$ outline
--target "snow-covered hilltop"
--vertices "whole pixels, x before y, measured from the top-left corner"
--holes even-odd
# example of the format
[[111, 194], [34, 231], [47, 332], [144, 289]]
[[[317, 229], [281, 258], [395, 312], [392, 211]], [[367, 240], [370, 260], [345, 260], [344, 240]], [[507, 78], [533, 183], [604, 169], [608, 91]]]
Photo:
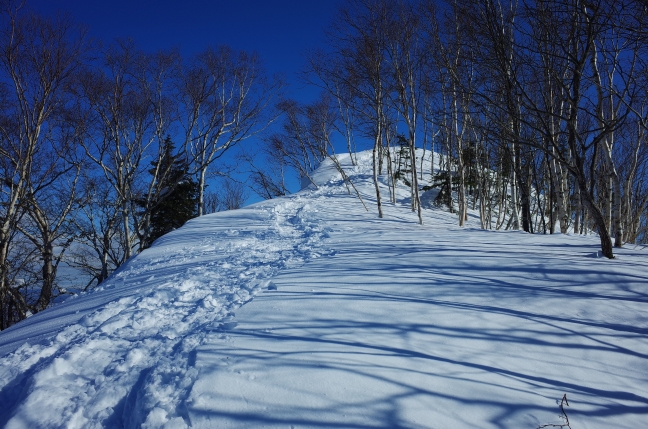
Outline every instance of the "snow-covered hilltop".
[[[263, 202], [244, 209], [201, 217], [160, 239], [96, 290], [36, 315], [0, 333], [0, 425], [10, 428], [57, 427], [82, 428], [188, 427], [241, 428], [535, 428], [544, 424], [562, 424], [558, 402], [566, 394], [570, 405], [564, 407], [573, 428], [640, 428], [648, 419], [648, 252], [622, 248], [614, 261], [596, 257], [599, 243], [595, 237], [484, 231], [473, 214], [466, 228], [458, 228], [455, 215], [436, 209], [425, 209], [423, 227], [405, 203], [408, 190], [403, 188], [403, 205], [385, 204], [386, 219], [379, 219], [347, 192], [336, 170], [327, 162], [313, 177], [318, 184], [290, 197]], [[340, 157], [364, 199], [373, 201], [370, 153], [359, 154], [360, 166], [350, 167], [347, 157]]]

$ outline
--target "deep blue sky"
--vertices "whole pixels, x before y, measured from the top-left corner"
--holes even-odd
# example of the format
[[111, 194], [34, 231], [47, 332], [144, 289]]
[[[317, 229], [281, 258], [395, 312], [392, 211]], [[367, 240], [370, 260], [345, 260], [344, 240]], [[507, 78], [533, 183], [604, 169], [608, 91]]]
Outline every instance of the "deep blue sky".
[[[235, 49], [258, 53], [270, 75], [280, 73], [284, 75], [289, 85], [286, 89], [287, 95], [303, 102], [310, 102], [318, 95], [319, 89], [306, 86], [296, 77], [305, 64], [304, 55], [306, 51], [322, 44], [325, 40], [324, 28], [329, 25], [341, 0], [105, 0], [27, 0], [27, 6], [42, 15], [55, 15], [59, 12], [68, 13], [74, 20], [87, 26], [91, 38], [109, 42], [119, 38], [131, 37], [142, 50], [149, 52], [177, 47], [185, 57], [198, 52], [208, 46], [229, 45]], [[256, 137], [246, 142], [246, 146], [263, 143]], [[294, 191], [299, 187], [294, 179], [288, 177], [288, 182]], [[248, 202], [258, 201], [258, 197], [252, 194]], [[215, 164], [210, 170], [215, 171], [220, 167]], [[232, 153], [228, 153], [225, 159], [226, 163]]]
[[52, 15], [60, 11], [69, 13], [75, 20], [88, 26], [91, 37], [107, 41], [117, 38], [132, 37], [141, 49], [148, 51], [178, 47], [184, 55], [190, 55], [210, 45], [227, 44], [236, 49], [259, 53], [269, 73], [284, 73], [291, 84], [291, 93], [298, 98], [300, 84], [293, 79], [304, 63], [302, 53], [319, 45], [324, 41], [323, 29], [330, 23], [339, 0], [109, 0], [27, 0], [29, 6], [41, 14]]

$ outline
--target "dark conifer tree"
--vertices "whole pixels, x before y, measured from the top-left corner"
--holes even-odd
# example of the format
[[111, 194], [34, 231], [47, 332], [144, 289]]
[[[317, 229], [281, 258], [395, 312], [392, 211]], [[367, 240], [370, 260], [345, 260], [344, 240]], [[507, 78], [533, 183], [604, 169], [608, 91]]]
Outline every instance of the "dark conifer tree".
[[175, 148], [170, 137], [166, 137], [164, 144], [164, 149], [161, 158], [153, 162], [153, 167], [150, 171], [153, 175], [156, 170], [160, 178], [158, 196], [151, 209], [150, 220], [150, 230], [145, 248], [149, 247], [156, 239], [169, 232], [180, 227], [190, 219], [198, 216], [198, 184], [189, 172], [189, 166], [185, 156], [173, 154]]

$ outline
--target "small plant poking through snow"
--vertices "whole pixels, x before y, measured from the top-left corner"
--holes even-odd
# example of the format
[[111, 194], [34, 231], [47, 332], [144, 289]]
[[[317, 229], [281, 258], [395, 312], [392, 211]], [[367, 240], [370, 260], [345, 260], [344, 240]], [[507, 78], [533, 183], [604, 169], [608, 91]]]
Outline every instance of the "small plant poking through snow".
[[564, 405], [570, 406], [569, 405], [566, 394], [564, 394], [560, 402], [560, 408], [562, 415], [558, 416], [566, 422], [559, 424], [547, 424], [539, 426], [537, 429], [552, 427], [557, 428], [566, 428], [571, 429], [570, 423], [567, 415], [564, 409]]

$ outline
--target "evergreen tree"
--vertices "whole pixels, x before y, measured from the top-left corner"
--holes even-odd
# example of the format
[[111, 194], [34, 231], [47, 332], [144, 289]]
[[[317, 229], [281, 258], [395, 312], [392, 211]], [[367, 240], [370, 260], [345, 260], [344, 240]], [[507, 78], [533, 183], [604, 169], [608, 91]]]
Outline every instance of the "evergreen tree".
[[149, 247], [156, 239], [169, 232], [180, 227], [190, 219], [198, 216], [198, 185], [189, 172], [189, 166], [185, 157], [173, 153], [175, 148], [170, 137], [166, 137], [164, 144], [164, 149], [161, 157], [152, 163], [153, 167], [150, 171], [152, 175], [157, 173], [160, 178], [158, 186], [159, 192], [151, 207], [149, 232], [147, 242], [145, 247]]
[[394, 174], [394, 180], [401, 180], [407, 187], [411, 186], [412, 172], [412, 164], [409, 143], [403, 135], [399, 134], [397, 137], [399, 148], [397, 155], [397, 170]]

